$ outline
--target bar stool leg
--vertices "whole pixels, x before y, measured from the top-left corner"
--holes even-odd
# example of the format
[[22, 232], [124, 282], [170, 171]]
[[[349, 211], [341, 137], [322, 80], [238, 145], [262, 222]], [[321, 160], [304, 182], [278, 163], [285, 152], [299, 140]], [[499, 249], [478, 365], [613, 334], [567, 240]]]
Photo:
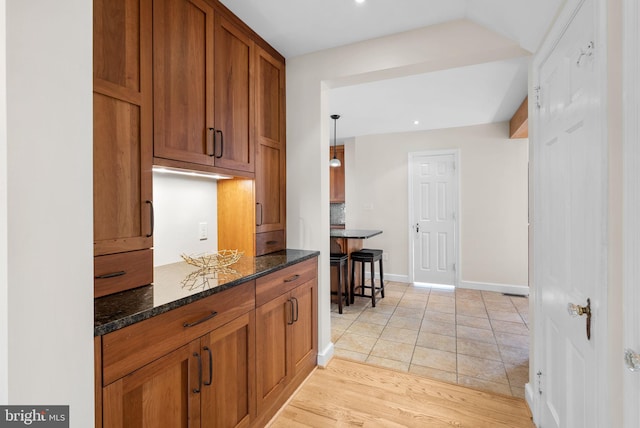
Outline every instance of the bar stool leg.
[[337, 293], [339, 314], [343, 314], [343, 274], [342, 276], [343, 271], [341, 265], [340, 267], [340, 263], [337, 267], [338, 273], [337, 271], [338, 276]]
[[345, 302], [346, 300], [346, 306], [350, 306], [351, 293], [349, 292], [348, 275], [348, 261], [342, 263], [341, 268], [343, 272], [343, 277], [345, 282], [344, 286], [345, 290], [344, 290], [346, 297]]
[[380, 275], [381, 293], [381, 297], [384, 298], [384, 285], [383, 266], [383, 262], [381, 257], [379, 261]]
[[376, 301], [375, 297], [376, 295], [375, 284], [375, 264], [372, 260], [370, 264], [371, 268], [371, 290], [372, 306], [374, 309], [376, 305]]
[[350, 296], [351, 304], [354, 304], [355, 298], [354, 300], [355, 288], [355, 277], [354, 273], [355, 265], [355, 261], [351, 259], [351, 271], [350, 292]]

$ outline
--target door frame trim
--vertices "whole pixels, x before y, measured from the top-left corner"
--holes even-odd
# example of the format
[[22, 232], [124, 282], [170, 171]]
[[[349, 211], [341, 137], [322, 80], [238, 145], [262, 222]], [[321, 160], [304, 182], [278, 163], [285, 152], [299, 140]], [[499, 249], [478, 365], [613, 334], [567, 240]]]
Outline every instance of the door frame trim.
[[[640, 215], [640, 149], [637, 143], [640, 138], [640, 131], [637, 121], [640, 116], [640, 83], [638, 78], [640, 67], [640, 9], [636, 0], [623, 0], [623, 30], [622, 39], [623, 49], [622, 78], [623, 104], [623, 227], [622, 231], [623, 241], [623, 347], [632, 349], [636, 352], [640, 352], [639, 331], [632, 331], [631, 326], [640, 326], [640, 317], [636, 305], [640, 300], [640, 289], [636, 286], [640, 276], [640, 271], [637, 266], [637, 261], [640, 256], [640, 224], [637, 220]], [[639, 373], [631, 373], [623, 368], [623, 421], [626, 428], [637, 427], [640, 422], [640, 410], [637, 405], [640, 400], [640, 377]]]
[[[533, 291], [530, 296], [530, 307], [533, 311], [532, 332], [533, 341], [530, 351], [529, 382], [526, 386], [526, 396], [536, 427], [539, 422], [542, 403], [538, 389], [536, 373], [540, 370], [543, 359], [543, 327], [541, 323], [542, 291], [536, 284], [536, 279], [539, 275], [539, 269], [536, 264], [536, 256], [540, 251], [535, 240], [535, 227], [537, 222], [535, 212], [538, 189], [537, 182], [540, 172], [535, 155], [540, 123], [538, 110], [534, 101], [529, 105], [529, 117], [533, 120], [530, 129], [529, 159], [533, 179], [531, 185], [533, 192], [530, 208], [531, 229], [530, 240], [530, 281]], [[598, 288], [598, 297], [599, 305], [595, 309], [598, 318], [593, 329], [593, 336], [599, 338], [595, 352], [595, 364], [599, 369], [596, 375], [597, 405], [595, 426], [608, 426], [610, 420], [609, 407], [610, 395], [608, 341], [608, 264], [609, 248], [607, 242], [603, 242], [603, 268], [601, 274], [602, 287]], [[603, 211], [603, 234], [607, 241], [609, 236], [609, 197], [608, 180], [609, 176], [608, 153], [609, 144], [607, 107], [608, 101], [607, 60], [608, 56], [607, 41], [607, 3], [593, 0], [595, 4], [595, 16], [594, 41], [598, 57], [597, 66], [597, 83], [601, 101], [598, 114], [600, 140], [606, 142], [603, 155], [605, 182], [601, 185], [604, 204]], [[551, 54], [579, 10], [587, 0], [568, 0], [550, 27], [531, 63], [529, 95], [531, 100], [536, 100], [536, 87], [540, 86], [539, 69]]]
[[443, 150], [433, 150], [410, 152], [408, 154], [408, 215], [407, 219], [408, 253], [408, 277], [409, 283], [413, 284], [415, 279], [414, 264], [414, 241], [412, 232], [414, 206], [413, 195], [413, 160], [417, 157], [430, 156], [453, 155], [454, 157], [456, 184], [456, 197], [454, 201], [455, 206], [456, 218], [454, 229], [454, 253], [456, 268], [454, 274], [454, 287], [458, 287], [461, 278], [460, 247], [460, 210], [461, 204], [460, 193], [460, 172], [461, 168], [460, 155], [460, 149], [445, 149]]

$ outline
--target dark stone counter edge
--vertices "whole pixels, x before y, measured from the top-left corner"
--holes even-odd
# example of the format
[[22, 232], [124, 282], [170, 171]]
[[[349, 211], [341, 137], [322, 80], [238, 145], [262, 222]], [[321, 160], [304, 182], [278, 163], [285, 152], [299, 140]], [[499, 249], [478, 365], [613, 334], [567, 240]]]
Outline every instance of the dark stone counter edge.
[[[247, 282], [297, 264], [320, 255], [320, 251], [309, 251], [305, 254], [294, 260], [290, 260], [284, 263], [221, 285], [166, 304], [123, 317], [116, 320], [99, 325], [94, 325], [94, 336], [101, 336], [172, 310], [204, 298], [224, 291]], [[152, 285], [140, 287], [141, 288], [148, 287], [152, 287]]]

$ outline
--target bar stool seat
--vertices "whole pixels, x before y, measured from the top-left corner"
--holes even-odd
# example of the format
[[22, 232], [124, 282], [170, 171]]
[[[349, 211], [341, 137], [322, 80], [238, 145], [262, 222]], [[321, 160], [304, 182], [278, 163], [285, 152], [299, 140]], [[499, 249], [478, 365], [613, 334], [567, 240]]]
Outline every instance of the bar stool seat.
[[331, 267], [338, 267], [338, 277], [337, 292], [331, 292], [332, 295], [338, 295], [338, 306], [339, 314], [343, 314], [343, 301], [348, 307], [350, 303], [349, 298], [348, 275], [347, 271], [348, 265], [348, 255], [340, 253], [330, 253], [330, 263]]
[[[372, 302], [372, 307], [376, 307], [376, 296], [380, 293], [380, 298], [384, 298], [384, 285], [383, 264], [382, 257], [383, 251], [379, 249], [363, 249], [351, 253], [351, 278], [350, 293], [351, 303], [354, 303], [354, 296], [371, 298]], [[371, 274], [371, 285], [365, 285], [364, 281], [365, 273], [365, 264], [370, 262]], [[361, 264], [360, 285], [355, 285], [355, 264], [357, 261]], [[380, 281], [379, 286], [376, 286], [375, 277], [375, 262], [379, 261]], [[370, 290], [370, 295], [365, 292], [366, 290]], [[359, 289], [358, 293], [355, 292]]]

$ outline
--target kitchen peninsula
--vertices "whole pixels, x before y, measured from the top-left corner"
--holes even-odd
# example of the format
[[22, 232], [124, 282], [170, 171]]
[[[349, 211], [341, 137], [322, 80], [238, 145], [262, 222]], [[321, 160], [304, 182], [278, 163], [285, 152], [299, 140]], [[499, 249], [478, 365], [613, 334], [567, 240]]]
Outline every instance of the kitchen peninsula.
[[[330, 229], [330, 249], [331, 253], [341, 253], [349, 255], [348, 270], [348, 279], [351, 275], [351, 268], [350, 257], [351, 253], [362, 249], [364, 244], [363, 240], [382, 234], [381, 230], [342, 229], [341, 229]], [[331, 280], [331, 287], [332, 291], [337, 291], [337, 275], [332, 273]], [[355, 272], [356, 281], [359, 281], [359, 272]]]

